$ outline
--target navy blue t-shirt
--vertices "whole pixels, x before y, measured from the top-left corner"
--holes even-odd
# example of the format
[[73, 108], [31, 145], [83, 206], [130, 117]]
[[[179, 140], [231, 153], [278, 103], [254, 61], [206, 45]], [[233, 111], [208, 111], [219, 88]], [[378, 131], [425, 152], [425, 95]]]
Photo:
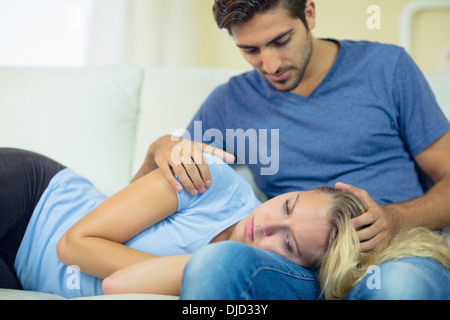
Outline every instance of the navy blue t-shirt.
[[187, 129], [191, 139], [214, 144], [238, 156], [240, 162], [246, 163], [252, 172], [257, 186], [270, 197], [296, 190], [308, 190], [320, 185], [333, 185], [339, 181], [364, 189], [380, 204], [404, 201], [423, 195], [425, 190], [413, 158], [450, 129], [449, 122], [439, 108], [433, 93], [420, 70], [406, 52], [397, 46], [363, 41], [340, 41], [340, 52], [334, 65], [327, 76], [308, 97], [278, 91], [255, 70], [233, 78], [227, 83], [217, 88], [202, 105]]

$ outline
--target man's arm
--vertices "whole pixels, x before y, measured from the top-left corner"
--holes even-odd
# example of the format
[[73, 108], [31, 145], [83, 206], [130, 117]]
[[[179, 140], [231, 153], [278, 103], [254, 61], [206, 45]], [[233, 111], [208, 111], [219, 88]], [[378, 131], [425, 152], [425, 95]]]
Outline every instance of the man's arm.
[[368, 226], [358, 231], [358, 235], [361, 242], [361, 250], [365, 251], [376, 248], [377, 246], [382, 245], [388, 240], [397, 232], [403, 229], [418, 226], [424, 226], [433, 230], [446, 227], [450, 224], [450, 131], [449, 131], [414, 158], [419, 167], [436, 183], [424, 196], [412, 200], [400, 203], [383, 206], [378, 205], [365, 191], [342, 183], [337, 183], [335, 187], [348, 190], [361, 198], [365, 203], [367, 208], [367, 212], [359, 217], [352, 220], [354, 227], [356, 228]]
[[149, 157], [149, 155], [147, 152], [146, 158], [145, 158], [143, 163], [138, 171], [132, 179], [131, 182], [132, 183], [141, 178], [147, 174], [151, 172], [157, 168], [157, 166], [153, 159], [154, 158]]
[[[154, 159], [154, 156], [152, 150], [153, 143], [148, 149], [146, 155], [146, 156], [142, 165], [138, 171], [133, 178], [131, 182], [132, 183], [141, 178], [147, 174], [158, 168], [158, 167]], [[163, 138], [165, 137], [163, 137], [154, 142], [155, 143]]]
[[[450, 130], [447, 133], [414, 158], [419, 166], [436, 184], [423, 196], [407, 202], [389, 206], [395, 211], [399, 219], [399, 225], [405, 227], [424, 226], [433, 229], [443, 228], [450, 225]], [[414, 213], [410, 217], [408, 212]]]

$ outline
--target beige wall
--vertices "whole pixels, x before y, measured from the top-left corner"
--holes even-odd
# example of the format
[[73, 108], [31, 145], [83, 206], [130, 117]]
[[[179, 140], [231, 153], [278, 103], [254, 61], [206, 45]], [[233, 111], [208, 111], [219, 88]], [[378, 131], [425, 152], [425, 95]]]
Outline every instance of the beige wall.
[[[400, 18], [402, 10], [408, 5], [417, 0], [316, 0], [317, 25], [313, 32], [316, 37], [326, 37], [340, 39], [365, 40], [376, 41], [400, 45]], [[412, 45], [410, 53], [424, 72], [433, 72], [445, 70], [450, 71], [450, 19], [450, 9], [433, 10], [421, 11], [414, 15], [412, 33]], [[219, 30], [215, 24], [212, 14], [212, 9], [213, 0], [190, 0], [195, 7], [196, 53], [196, 66], [245, 69], [250, 68], [236, 48], [232, 39], [225, 30]], [[372, 30], [367, 27], [367, 21], [371, 14], [366, 12], [370, 4], [379, 6], [381, 14], [381, 28]], [[425, 0], [432, 2], [438, 0]]]

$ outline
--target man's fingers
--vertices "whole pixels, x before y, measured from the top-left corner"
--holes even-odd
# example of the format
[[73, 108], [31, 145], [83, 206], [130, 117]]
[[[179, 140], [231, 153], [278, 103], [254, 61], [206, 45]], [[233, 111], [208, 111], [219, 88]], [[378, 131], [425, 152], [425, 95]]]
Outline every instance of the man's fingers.
[[[194, 195], [205, 192], [207, 188], [213, 184], [212, 179], [208, 164], [203, 155], [204, 152], [212, 154], [226, 162], [234, 162], [235, 158], [232, 154], [226, 152], [218, 148], [213, 147], [209, 145], [195, 142], [184, 139], [171, 149], [170, 159], [168, 159], [168, 167], [163, 170], [164, 175], [175, 190], [179, 191], [182, 185], [187, 191]], [[178, 178], [179, 182], [174, 177], [175, 174]]]
[[198, 191], [189, 176], [189, 174], [186, 169], [184, 164], [179, 164], [181, 165], [173, 165], [172, 167], [172, 171], [178, 178], [181, 183], [184, 187], [190, 194], [194, 195], [198, 194]]
[[360, 198], [367, 210], [374, 204], [375, 204], [366, 191], [355, 187], [351, 185], [339, 182], [334, 185], [338, 189], [347, 191], [355, 195]]
[[361, 229], [358, 231], [357, 232], [358, 237], [361, 242], [364, 241], [371, 239], [377, 235], [380, 231], [376, 224], [376, 223], [371, 224], [371, 225]]
[[197, 194], [202, 190], [203, 192], [206, 191], [206, 188], [199, 170], [190, 153], [184, 153], [181, 158], [182, 168], [183, 166], [184, 172], [179, 173], [184, 177], [182, 182], [186, 189], [193, 195]]
[[[183, 155], [183, 163], [187, 174], [195, 187], [197, 192], [204, 193], [207, 187], [211, 186], [212, 182], [212, 178], [210, 173], [208, 164], [206, 160], [203, 156], [201, 144], [195, 143], [191, 147], [191, 149]], [[192, 195], [196, 191], [192, 190]]]
[[[196, 164], [200, 173], [202, 180], [206, 187], [210, 187], [212, 184], [212, 177], [210, 172], [208, 163], [202, 153], [208, 153], [213, 155], [221, 159], [226, 163], [233, 163], [235, 160], [235, 156], [219, 148], [212, 147], [211, 145], [196, 143], [195, 146], [193, 156], [194, 161]], [[200, 192], [204, 192], [202, 189]]]
[[358, 217], [352, 219], [351, 221], [354, 227], [358, 229], [357, 234], [361, 244], [361, 250], [366, 251], [381, 247], [385, 245], [389, 242], [390, 237], [393, 233], [393, 225], [389, 215], [384, 208], [378, 205], [369, 195], [366, 191], [344, 183], [336, 183], [336, 188], [338, 189], [345, 190], [355, 195], [361, 199], [366, 207], [366, 212]]
[[389, 242], [389, 238], [383, 233], [378, 233], [378, 234], [369, 240], [360, 242], [360, 249], [363, 253], [364, 252], [372, 250], [376, 248], [382, 248], [386, 246]]
[[[170, 154], [170, 158], [166, 160], [161, 160], [154, 158], [160, 168], [164, 168], [163, 173], [166, 178], [172, 186], [175, 186], [177, 191], [182, 191], [180, 190], [181, 184], [189, 192], [195, 196], [198, 192], [192, 181], [189, 176], [189, 172], [193, 171], [192, 167], [189, 167], [193, 162], [190, 156], [190, 149], [186, 147], [183, 143], [179, 143], [173, 147]], [[167, 166], [170, 170], [170, 171], [165, 167]], [[175, 177], [176, 176], [179, 180], [179, 182]]]
[[206, 188], [211, 186], [212, 184], [212, 179], [208, 164], [204, 156], [203, 155], [202, 145], [196, 144], [196, 148], [194, 148], [194, 152], [192, 156], [193, 160], [197, 167], [200, 175], [202, 179], [202, 183], [204, 184], [204, 189], [198, 191], [202, 193], [206, 191]]
[[219, 148], [216, 148], [206, 144], [202, 144], [202, 150], [203, 152], [212, 154], [221, 159], [225, 162], [228, 163], [232, 163], [236, 160], [235, 156]]
[[202, 193], [206, 191], [206, 188], [211, 186], [212, 184], [212, 177], [209, 168], [209, 166], [206, 160], [203, 155], [203, 153], [199, 152], [201, 153], [196, 153], [193, 155], [194, 161], [196, 164], [201, 177], [205, 187], [203, 189], [199, 189], [199, 192]]
[[373, 213], [372, 211], [368, 211], [363, 214], [351, 220], [352, 224], [356, 229], [371, 225], [375, 222], [377, 218], [376, 217]]
[[198, 169], [192, 157], [193, 154], [195, 154], [195, 143], [187, 140], [183, 140], [172, 148], [169, 161], [169, 165], [174, 175], [176, 175], [181, 183], [184, 187], [190, 194], [194, 195], [198, 194], [199, 190], [206, 190], [202, 179]]
[[183, 188], [182, 186], [174, 176], [175, 173], [173, 172], [171, 167], [167, 164], [163, 165], [160, 165], [159, 167], [164, 176], [168, 182], [175, 191], [180, 192], [184, 189]]
[[378, 241], [376, 238], [373, 238], [367, 241], [361, 242], [360, 243], [360, 251], [365, 252], [372, 250], [377, 247]]

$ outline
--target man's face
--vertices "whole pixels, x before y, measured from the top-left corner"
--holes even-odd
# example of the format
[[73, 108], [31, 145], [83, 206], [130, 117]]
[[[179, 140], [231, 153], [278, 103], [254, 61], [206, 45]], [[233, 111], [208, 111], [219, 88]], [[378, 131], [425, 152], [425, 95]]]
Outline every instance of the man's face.
[[304, 75], [312, 54], [312, 42], [311, 35], [301, 20], [297, 18], [292, 18], [284, 8], [280, 7], [276, 9], [268, 12], [255, 15], [252, 19], [247, 22], [238, 24], [231, 28], [231, 32], [236, 43], [244, 57], [247, 61], [279, 91], [292, 91], [298, 87]]

